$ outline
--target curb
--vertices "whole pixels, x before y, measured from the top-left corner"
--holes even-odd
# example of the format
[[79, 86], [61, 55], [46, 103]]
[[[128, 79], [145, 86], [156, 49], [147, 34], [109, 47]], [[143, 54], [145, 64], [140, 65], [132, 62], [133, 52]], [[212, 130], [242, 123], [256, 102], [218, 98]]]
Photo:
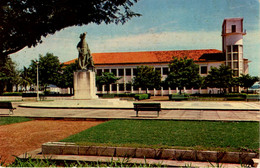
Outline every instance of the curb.
[[74, 143], [58, 142], [47, 142], [42, 145], [42, 155], [80, 155], [103, 156], [109, 156], [139, 158], [165, 159], [168, 160], [176, 160], [199, 161], [213, 162], [230, 163], [234, 163], [253, 164], [253, 158], [258, 158], [259, 154], [255, 153], [241, 152], [229, 152], [207, 151], [188, 150], [172, 149], [161, 149], [143, 148], [121, 147], [113, 147], [91, 146], [81, 146]]

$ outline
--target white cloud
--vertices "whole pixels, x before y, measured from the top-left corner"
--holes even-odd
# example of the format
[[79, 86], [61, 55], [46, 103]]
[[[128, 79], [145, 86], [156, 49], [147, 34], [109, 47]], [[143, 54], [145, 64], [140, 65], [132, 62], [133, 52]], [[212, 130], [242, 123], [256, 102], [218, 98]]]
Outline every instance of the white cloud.
[[[154, 33], [150, 33], [135, 35], [130, 35], [124, 36], [108, 39], [103, 39], [103, 41], [98, 42], [98, 41], [93, 42], [94, 49], [98, 52], [115, 51], [122, 51], [147, 50], [178, 49], [197, 49], [212, 48], [221, 49], [221, 37], [219, 32], [204, 32], [200, 31], [198, 32], [172, 32]], [[96, 42], [96, 46], [95, 43]]]

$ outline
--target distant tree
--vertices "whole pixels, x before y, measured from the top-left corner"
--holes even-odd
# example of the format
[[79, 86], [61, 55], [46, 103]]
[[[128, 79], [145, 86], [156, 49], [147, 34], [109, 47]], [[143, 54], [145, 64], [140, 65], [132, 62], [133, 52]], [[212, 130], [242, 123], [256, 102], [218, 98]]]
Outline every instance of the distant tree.
[[16, 64], [12, 61], [10, 57], [7, 57], [5, 64], [4, 63], [1, 67], [0, 65], [0, 95], [2, 95], [5, 90], [11, 92], [14, 84], [18, 84], [19, 82], [19, 74], [17, 69], [16, 68]]
[[22, 71], [21, 69], [20, 76], [21, 80], [20, 83], [25, 89], [26, 90], [27, 90], [27, 86], [32, 84], [32, 79], [30, 78], [30, 74], [28, 73], [30, 73], [28, 68], [24, 67]]
[[147, 89], [155, 89], [153, 88], [159, 89], [159, 88], [161, 85], [161, 73], [155, 70], [154, 67], [150, 66], [138, 66], [136, 70], [136, 75], [133, 79], [132, 83], [134, 87], [145, 89], [146, 89], [147, 92]]
[[78, 65], [78, 61], [74, 62], [76, 63], [72, 63], [63, 68], [62, 67], [62, 71], [60, 75], [59, 81], [57, 86], [61, 87], [62, 88], [68, 88], [69, 86], [70, 90], [70, 93], [73, 93], [74, 85], [73, 83], [74, 79], [73, 80], [74, 76], [74, 73], [77, 69]]
[[178, 58], [174, 57], [171, 61], [169, 65], [170, 71], [167, 77], [164, 82], [165, 84], [166, 85], [172, 88], [174, 88], [178, 87], [181, 95], [181, 92], [184, 87], [191, 87], [189, 88], [196, 87], [200, 87], [202, 84], [202, 78], [199, 74], [199, 67], [197, 64], [196, 65], [192, 59], [182, 58]]
[[259, 81], [259, 77], [255, 76], [251, 76], [248, 74], [244, 75], [246, 74], [242, 74], [241, 76], [237, 78], [238, 84], [238, 85], [247, 89], [247, 95], [248, 93], [248, 88], [250, 88], [255, 82]]
[[106, 87], [107, 93], [109, 93], [109, 85], [117, 82], [117, 80], [121, 79], [121, 77], [117, 77], [112, 73], [107, 72], [103, 72], [101, 76], [96, 76], [96, 85], [99, 86], [105, 85]]
[[139, 0], [66, 0], [45, 0], [41, 1], [29, 0], [0, 0], [0, 62], [5, 63], [8, 55], [16, 52], [26, 47], [36, 46], [37, 44], [42, 42], [41, 38], [45, 37], [49, 34], [54, 34], [55, 32], [71, 26], [79, 26], [91, 23], [101, 24], [103, 22], [107, 24], [112, 23], [124, 23], [133, 17], [141, 15], [134, 12], [129, 8]]
[[226, 93], [226, 89], [231, 87], [234, 86], [234, 82], [233, 73], [229, 66], [222, 64], [219, 68], [213, 67], [211, 67], [211, 71], [210, 69], [209, 73], [205, 79], [206, 85], [207, 86], [213, 88], [219, 88], [221, 92], [222, 92]]
[[[43, 86], [45, 91], [46, 91], [46, 87], [50, 84], [58, 85], [59, 83], [60, 75], [62, 66], [63, 66], [60, 62], [57, 56], [55, 56], [51, 53], [47, 53], [45, 56], [41, 55], [40, 56], [38, 64], [39, 72], [39, 85]], [[32, 59], [31, 64], [29, 67], [30, 74], [30, 78], [31, 78], [33, 83], [36, 84], [37, 82], [37, 60], [33, 60]]]

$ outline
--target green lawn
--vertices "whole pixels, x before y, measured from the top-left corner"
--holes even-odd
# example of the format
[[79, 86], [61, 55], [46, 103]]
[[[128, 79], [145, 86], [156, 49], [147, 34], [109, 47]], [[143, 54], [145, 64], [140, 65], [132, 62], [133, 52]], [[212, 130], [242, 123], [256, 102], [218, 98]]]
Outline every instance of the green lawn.
[[143, 147], [166, 148], [177, 148], [211, 150], [240, 151], [240, 149], [258, 151], [259, 145], [259, 122], [224, 122], [202, 121], [169, 121], [147, 120], [112, 120], [86, 130], [80, 133], [71, 136], [63, 140], [65, 142], [74, 142], [79, 144], [90, 145], [126, 146]]
[[30, 121], [32, 120], [27, 118], [21, 117], [0, 117], [0, 125], [5, 125], [10, 124], [23, 122]]

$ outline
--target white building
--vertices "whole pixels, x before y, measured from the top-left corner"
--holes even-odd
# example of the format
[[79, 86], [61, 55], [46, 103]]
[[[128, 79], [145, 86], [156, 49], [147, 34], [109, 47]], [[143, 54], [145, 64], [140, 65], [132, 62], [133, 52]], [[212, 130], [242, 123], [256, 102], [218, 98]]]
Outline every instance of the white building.
[[[111, 84], [109, 90], [110, 93], [143, 93], [147, 91], [135, 88], [128, 83], [134, 78], [137, 66], [145, 65], [152, 66], [161, 72], [162, 80], [166, 78], [169, 71], [168, 65], [172, 57], [186, 57], [194, 60], [195, 63], [199, 65], [199, 72], [201, 76], [206, 76], [210, 70], [211, 67], [218, 67], [222, 64], [225, 64], [229, 66], [233, 69], [235, 76], [248, 73], [248, 60], [243, 58], [243, 35], [246, 35], [243, 31], [243, 18], [232, 18], [228, 19], [225, 19], [222, 26], [222, 43], [223, 51], [214, 49], [194, 50], [185, 50], [163, 51], [155, 51], [133, 52], [125, 52], [103, 53], [94, 53], [92, 54], [94, 61], [97, 75], [101, 75], [102, 72], [110, 72], [121, 78], [116, 84]], [[187, 93], [218, 93], [218, 88], [187, 88], [183, 91]], [[166, 95], [178, 92], [178, 88], [162, 88], [159, 90], [148, 90], [153, 95]], [[98, 93], [107, 93], [104, 86], [97, 89]], [[76, 59], [63, 63], [66, 65], [76, 61]]]

